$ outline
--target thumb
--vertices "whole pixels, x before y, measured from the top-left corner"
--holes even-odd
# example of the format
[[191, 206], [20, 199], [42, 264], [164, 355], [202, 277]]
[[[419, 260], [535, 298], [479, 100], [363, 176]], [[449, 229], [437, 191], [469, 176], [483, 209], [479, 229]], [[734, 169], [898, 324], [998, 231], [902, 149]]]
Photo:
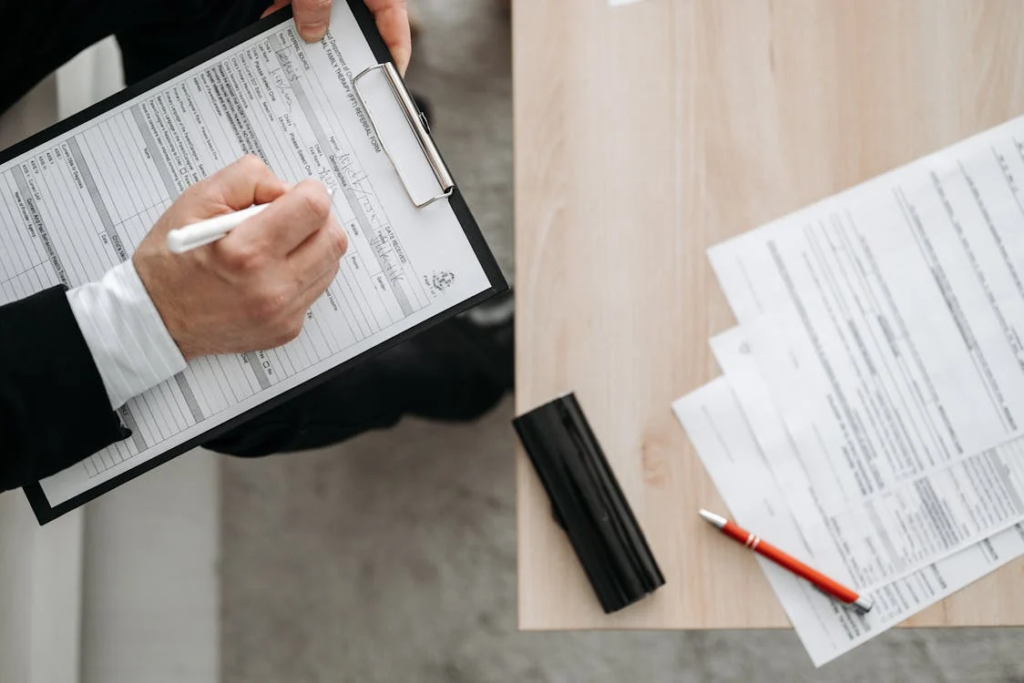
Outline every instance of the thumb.
[[331, 0], [293, 0], [294, 18], [300, 35], [308, 42], [316, 42], [321, 40], [326, 33], [331, 15]]

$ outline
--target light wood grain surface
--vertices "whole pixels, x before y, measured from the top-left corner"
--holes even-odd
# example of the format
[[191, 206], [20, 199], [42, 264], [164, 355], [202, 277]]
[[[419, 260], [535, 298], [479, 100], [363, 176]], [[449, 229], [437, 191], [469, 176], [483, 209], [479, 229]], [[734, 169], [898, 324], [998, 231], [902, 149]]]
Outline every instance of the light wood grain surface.
[[[724, 507], [671, 411], [670, 402], [719, 374], [706, 340], [735, 323], [704, 254], [708, 246], [1024, 112], [1024, 2], [1016, 0], [652, 0], [614, 9], [604, 0], [515, 0], [513, 15], [516, 191], [517, 409], [521, 413], [569, 390], [577, 393], [666, 576], [668, 584], [644, 601], [610, 617], [603, 615], [564, 536], [551, 520], [549, 502], [523, 453], [518, 457], [519, 617], [524, 629], [784, 627], [789, 623], [750, 555], [701, 526], [696, 509]], [[1017, 561], [911, 620], [914, 626], [1024, 624], [1024, 562]]]

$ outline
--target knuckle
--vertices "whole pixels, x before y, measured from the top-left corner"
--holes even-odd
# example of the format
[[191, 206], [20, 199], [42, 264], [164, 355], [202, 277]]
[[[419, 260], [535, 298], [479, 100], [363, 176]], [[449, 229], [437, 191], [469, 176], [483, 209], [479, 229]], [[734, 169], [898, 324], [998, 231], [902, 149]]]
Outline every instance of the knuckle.
[[207, 187], [212, 184], [212, 176], [208, 176], [188, 186], [181, 192], [173, 204], [183, 203], [195, 198], [199, 194]]
[[330, 213], [331, 207], [330, 198], [325, 191], [310, 183], [303, 191], [302, 196], [305, 203], [305, 207], [311, 215], [321, 220], [326, 220]]
[[254, 173], [264, 171], [266, 168], [266, 164], [256, 155], [249, 153], [239, 159], [237, 162], [245, 171]]
[[185, 188], [171, 206], [184, 207], [193, 207], [200, 206], [208, 202], [211, 196], [216, 195], [216, 189], [219, 181], [215, 174], [206, 177], [192, 184]]
[[305, 312], [303, 311], [299, 315], [294, 317], [284, 329], [289, 341], [296, 339], [302, 333]]
[[270, 285], [257, 290], [248, 309], [255, 321], [262, 322], [270, 320], [278, 320], [292, 297], [292, 293], [289, 287], [278, 285]]
[[332, 232], [332, 243], [338, 259], [339, 259], [347, 252], [348, 244], [348, 237], [346, 232], [339, 226], [335, 226], [335, 228]]
[[318, 296], [322, 294], [331, 284], [338, 275], [340, 268], [340, 260], [331, 258], [325, 265], [324, 269], [313, 285], [316, 287]]
[[265, 263], [264, 251], [258, 244], [247, 243], [223, 251], [222, 256], [227, 267], [235, 272], [243, 274], [250, 274], [260, 270]]
[[303, 326], [303, 320], [301, 316], [294, 316], [279, 324], [275, 330], [273, 341], [274, 346], [281, 346], [295, 340], [301, 333]]

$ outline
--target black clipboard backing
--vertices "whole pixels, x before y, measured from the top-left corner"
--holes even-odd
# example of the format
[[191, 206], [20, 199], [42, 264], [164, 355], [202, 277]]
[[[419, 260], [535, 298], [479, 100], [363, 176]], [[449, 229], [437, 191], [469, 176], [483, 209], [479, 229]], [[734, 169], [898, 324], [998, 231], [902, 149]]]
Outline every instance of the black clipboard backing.
[[[488, 289], [408, 329], [304, 383], [270, 399], [245, 413], [229, 420], [87, 491], [53, 507], [39, 483], [25, 486], [24, 490], [39, 523], [45, 524], [198, 446], [251, 420], [295, 397], [342, 374], [348, 369], [508, 289], [507, 283], [457, 185], [447, 199], [490, 284]], [[291, 8], [285, 8], [263, 19], [158, 73], [0, 152], [1, 165], [151, 90], [167, 81], [292, 18]], [[391, 55], [377, 30], [374, 18], [362, 0], [348, 0], [349, 6], [377, 62], [384, 63], [391, 61]]]

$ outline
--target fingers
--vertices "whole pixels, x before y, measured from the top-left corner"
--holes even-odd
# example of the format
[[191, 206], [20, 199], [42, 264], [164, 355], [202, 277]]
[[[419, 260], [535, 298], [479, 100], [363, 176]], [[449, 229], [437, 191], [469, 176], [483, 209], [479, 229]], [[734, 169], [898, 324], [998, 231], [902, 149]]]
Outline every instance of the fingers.
[[[374, 15], [378, 29], [400, 72], [404, 75], [411, 57], [412, 43], [406, 0], [365, 0], [366, 4]], [[266, 16], [289, 4], [293, 5], [294, 18], [300, 35], [308, 42], [318, 42], [324, 37], [329, 25], [332, 0], [276, 0], [261, 16]]]
[[206, 218], [230, 211], [241, 210], [252, 205], [271, 202], [284, 194], [288, 186], [284, 181], [276, 177], [266, 164], [256, 156], [246, 155], [219, 171], [193, 185], [188, 191], [199, 200], [199, 205], [208, 204], [210, 210], [209, 215], [196, 218]]
[[412, 43], [407, 4], [406, 0], [365, 0], [367, 6], [374, 14], [378, 30], [389, 50], [400, 72], [404, 75], [410, 61], [412, 49]]
[[318, 42], [323, 38], [327, 30], [330, 17], [331, 0], [293, 0], [293, 8], [296, 25], [302, 38], [308, 42]]
[[334, 269], [321, 275], [310, 282], [308, 287], [301, 291], [288, 302], [287, 313], [275, 318], [272, 322], [267, 323], [271, 328], [274, 347], [281, 346], [292, 341], [300, 335], [307, 318], [307, 313], [319, 297], [323, 295], [333, 281], [336, 274], [338, 266], [336, 260]]
[[[344, 234], [338, 225], [325, 228], [309, 238], [296, 253], [301, 252], [310, 261], [308, 270], [300, 271], [297, 278], [286, 289], [292, 293], [285, 305], [287, 313], [275, 319], [273, 324], [276, 338], [276, 346], [290, 342], [300, 334], [310, 308], [332, 283], [338, 272], [340, 255], [339, 250], [343, 251]], [[313, 256], [314, 252], [320, 252], [314, 260]]]
[[346, 234], [337, 222], [331, 219], [326, 226], [309, 237], [288, 256], [289, 267], [301, 289], [305, 289], [327, 272], [333, 277], [337, 272], [339, 262], [347, 249], [348, 243]]
[[266, 210], [244, 222], [214, 246], [219, 250], [242, 261], [248, 261], [250, 256], [256, 259], [286, 256], [324, 226], [329, 220], [331, 208], [331, 200], [324, 185], [316, 181], [304, 180], [274, 201]]
[[336, 275], [336, 271], [325, 273], [310, 283], [310, 285], [298, 296], [296, 302], [300, 309], [303, 315], [330, 286], [334, 280]]

